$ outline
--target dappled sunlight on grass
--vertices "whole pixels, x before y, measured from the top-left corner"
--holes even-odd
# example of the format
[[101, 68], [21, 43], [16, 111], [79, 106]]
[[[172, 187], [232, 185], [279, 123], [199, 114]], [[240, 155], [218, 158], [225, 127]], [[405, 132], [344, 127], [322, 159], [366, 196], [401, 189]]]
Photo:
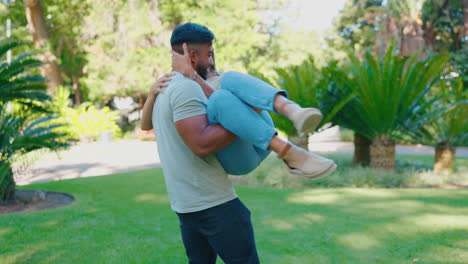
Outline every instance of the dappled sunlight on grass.
[[357, 188], [353, 189], [343, 189], [341, 192], [344, 194], [352, 194], [357, 197], [361, 197], [366, 196], [366, 197], [383, 198], [391, 198], [398, 197], [398, 193], [390, 191], [387, 190], [383, 191], [380, 189], [372, 189]]
[[134, 200], [138, 202], [147, 202], [161, 204], [168, 204], [169, 202], [167, 195], [158, 194], [152, 193], [145, 193], [137, 196], [136, 196]]
[[50, 255], [42, 262], [47, 263], [60, 263], [60, 262], [59, 258], [60, 259], [63, 253], [60, 251], [54, 251], [53, 254]]
[[271, 218], [262, 220], [262, 224], [271, 226], [272, 227], [276, 230], [281, 231], [304, 228], [304, 226], [315, 224], [321, 222], [323, 222], [325, 218], [322, 216], [318, 214], [311, 213], [307, 213], [302, 215], [291, 218], [285, 219], [275, 219]]
[[368, 201], [367, 198], [384, 198], [377, 201], [393, 198], [398, 198], [400, 194], [387, 189], [382, 191], [381, 189], [338, 189], [340, 190], [332, 189], [331, 190], [325, 189], [310, 189], [304, 191], [296, 192], [290, 195], [287, 199], [288, 202], [302, 204], [334, 204], [340, 202], [347, 202], [351, 199], [365, 200]]
[[6, 235], [11, 233], [15, 232], [15, 229], [13, 228], [1, 228], [0, 231], [0, 236]]
[[[236, 192], [251, 211], [261, 263], [274, 264], [365, 264], [381, 263], [390, 264], [413, 263], [413, 259], [418, 259], [417, 263], [439, 264], [458, 263], [467, 258], [462, 251], [468, 252], [468, 209], [467, 204], [468, 190], [414, 189], [288, 189], [284, 190], [236, 186]], [[69, 192], [79, 198], [73, 205], [57, 210], [0, 216], [0, 263], [117, 263], [186, 263], [177, 216], [171, 211], [160, 169], [156, 169], [109, 176], [45, 183], [25, 187]], [[37, 248], [44, 240], [50, 243], [45, 247]]]
[[310, 222], [323, 222], [325, 218], [324, 216], [318, 214], [308, 213], [304, 215], [304, 219], [308, 220]]
[[57, 219], [52, 219], [54, 220], [47, 221], [43, 223], [39, 223], [38, 226], [45, 227], [53, 227], [57, 225], [58, 224], [62, 223], [64, 219], [62, 216], [61, 218]]
[[290, 230], [294, 228], [294, 224], [289, 221], [290, 220], [276, 219], [268, 219], [270, 220], [265, 220], [264, 219], [263, 224], [272, 226], [275, 230], [283, 231], [288, 230]]
[[413, 216], [405, 218], [403, 222], [411, 223], [415, 226], [429, 230], [432, 232], [448, 230], [459, 229], [464, 229], [468, 230], [468, 215], [448, 215], [426, 214], [421, 215]]
[[373, 247], [379, 246], [381, 244], [379, 241], [372, 237], [368, 235], [360, 233], [352, 233], [350, 234], [343, 235], [337, 238], [338, 243], [350, 248], [362, 250], [363, 249], [369, 249]]
[[455, 246], [457, 246], [463, 248], [466, 250], [467, 250], [467, 254], [468, 252], [468, 239], [464, 239], [466, 240], [462, 240], [456, 241], [452, 244]]
[[86, 210], [85, 213], [90, 214], [99, 212], [100, 210], [96, 208], [90, 208]]
[[312, 258], [310, 255], [298, 256], [297, 253], [292, 253], [289, 255], [284, 255], [279, 257], [274, 263], [288, 264], [299, 263], [312, 263], [316, 264], [323, 263], [331, 263], [330, 261], [330, 257], [325, 255], [326, 254], [320, 254], [316, 252], [314, 252], [312, 256]]
[[390, 200], [388, 201], [384, 200], [380, 200], [378, 201], [365, 203], [360, 205], [363, 209], [373, 209], [378, 210], [387, 209], [391, 209], [391, 213], [393, 214], [397, 212], [401, 214], [404, 213], [413, 213], [417, 211], [415, 210], [423, 209], [425, 205], [423, 202], [412, 200]]
[[338, 194], [330, 193], [332, 192], [326, 193], [315, 190], [308, 190], [306, 191], [298, 192], [294, 193], [287, 198], [287, 201], [291, 203], [306, 204], [332, 204], [337, 202], [337, 201], [343, 199]]
[[[39, 253], [40, 251], [45, 250], [51, 246], [51, 243], [47, 243], [44, 242], [37, 244], [29, 244], [24, 247], [18, 248], [17, 247], [14, 251], [7, 253], [3, 253], [3, 251], [0, 255], [0, 263], [4, 264], [23, 263], [34, 263], [29, 260], [34, 257], [34, 255]], [[19, 252], [16, 251], [19, 250]]]
[[[435, 245], [425, 250], [429, 253], [425, 257], [421, 258], [419, 263], [438, 263], [449, 264], [447, 263], [454, 264], [466, 264], [468, 259], [468, 251], [465, 246], [465, 248], [455, 248], [451, 245]], [[454, 260], [448, 261], [446, 256], [455, 256], [458, 257]]]

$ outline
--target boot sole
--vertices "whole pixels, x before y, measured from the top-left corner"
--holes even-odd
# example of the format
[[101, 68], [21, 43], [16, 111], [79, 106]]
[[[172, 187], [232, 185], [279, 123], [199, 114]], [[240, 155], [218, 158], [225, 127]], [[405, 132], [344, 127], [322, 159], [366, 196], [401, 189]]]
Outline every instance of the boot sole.
[[331, 166], [324, 171], [317, 174], [305, 174], [299, 170], [295, 169], [291, 169], [285, 164], [286, 168], [287, 166], [288, 172], [292, 175], [294, 175], [304, 177], [311, 180], [317, 180], [325, 177], [329, 175], [336, 170], [337, 166], [334, 162]]
[[299, 121], [297, 126], [296, 127], [297, 130], [299, 134], [307, 134], [314, 131], [318, 126], [322, 120], [323, 117], [319, 109], [310, 109], [306, 112], [302, 114], [304, 115], [308, 114], [309, 116]]

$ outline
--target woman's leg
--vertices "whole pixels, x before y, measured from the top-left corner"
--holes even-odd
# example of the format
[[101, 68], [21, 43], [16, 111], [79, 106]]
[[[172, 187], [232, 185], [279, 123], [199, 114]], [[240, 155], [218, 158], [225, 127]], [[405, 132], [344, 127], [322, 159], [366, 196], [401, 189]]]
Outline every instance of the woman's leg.
[[278, 113], [275, 108], [275, 97], [280, 96], [287, 99], [287, 92], [283, 90], [279, 90], [265, 82], [252, 76], [233, 71], [229, 71], [222, 75], [220, 89], [226, 90], [235, 95], [247, 104], [254, 107], [271, 112]]
[[[216, 156], [228, 174], [235, 175], [244, 175], [252, 171], [257, 168], [260, 164], [272, 151], [268, 149], [261, 149], [255, 146], [247, 141], [240, 138], [237, 138], [233, 143], [224, 149], [216, 153]], [[266, 111], [262, 111], [259, 115], [269, 126], [274, 127], [274, 123], [269, 115]]]
[[209, 99], [207, 107], [207, 116], [210, 124], [215, 124], [219, 123], [232, 132], [239, 136], [232, 144], [215, 154], [227, 173], [234, 175], [244, 175], [254, 170], [266, 157], [271, 151], [267, 149], [271, 139], [276, 133], [271, 117], [264, 111], [258, 114], [235, 96], [228, 91], [218, 90]]
[[[276, 132], [272, 126], [265, 122], [265, 120], [250, 107], [230, 92], [225, 90], [218, 90], [210, 97], [207, 107], [207, 116], [210, 124], [220, 124], [225, 128], [235, 134], [242, 140], [252, 145], [258, 149], [265, 151], [269, 148], [283, 158], [291, 170], [291, 172], [310, 178], [314, 178], [326, 176], [333, 171], [336, 166], [332, 161], [303, 150], [283, 140], [276, 136]], [[227, 160], [239, 166], [238, 168], [230, 168], [226, 171], [232, 170], [237, 172], [250, 170], [254, 167], [259, 166], [255, 162], [246, 164], [242, 163], [243, 156], [247, 154], [255, 155], [252, 148], [246, 148], [238, 145], [232, 146], [231, 145], [224, 150], [231, 150], [224, 154]], [[240, 144], [238, 140], [232, 144]], [[224, 160], [219, 160], [223, 165]], [[225, 164], [226, 168], [230, 164]]]
[[246, 104], [259, 109], [281, 114], [292, 120], [296, 128], [299, 133], [307, 133], [311, 132], [320, 124], [322, 117], [320, 110], [313, 108], [302, 108], [301, 106], [287, 98], [287, 92], [283, 90], [279, 90], [265, 82], [259, 79], [246, 74], [239, 73], [239, 72], [230, 71], [222, 74], [221, 85], [221, 89], [229, 91], [246, 103]]

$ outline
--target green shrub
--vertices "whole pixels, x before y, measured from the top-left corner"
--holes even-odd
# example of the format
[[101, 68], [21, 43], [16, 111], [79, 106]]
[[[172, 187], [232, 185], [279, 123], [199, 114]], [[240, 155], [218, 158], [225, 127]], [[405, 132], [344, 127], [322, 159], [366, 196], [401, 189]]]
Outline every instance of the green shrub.
[[58, 129], [60, 132], [65, 133], [71, 138], [75, 140], [79, 140], [88, 142], [97, 140], [100, 134], [106, 132], [110, 132], [114, 135], [120, 133], [120, 129], [115, 122], [119, 119], [119, 115], [117, 111], [112, 111], [107, 107], [100, 109], [98, 109], [90, 103], [85, 103], [75, 108], [68, 106], [68, 100], [70, 93], [64, 88], [62, 87], [57, 89], [56, 95], [53, 100], [52, 107], [59, 115], [57, 122], [61, 122], [67, 124], [63, 127]]
[[291, 188], [314, 187], [330, 188], [345, 187], [368, 188], [391, 188], [414, 187], [422, 187], [446, 185], [459, 185], [464, 186], [468, 185], [468, 159], [457, 159], [458, 164], [457, 169], [453, 174], [436, 174], [431, 171], [433, 161], [431, 156], [419, 156], [397, 155], [397, 171], [388, 171], [352, 165], [352, 156], [348, 154], [335, 154], [330, 156], [338, 165], [337, 170], [329, 176], [322, 179], [311, 181], [300, 177], [290, 176], [283, 165], [281, 160], [273, 156], [268, 157], [254, 172], [244, 176], [230, 176], [233, 183], [256, 186], [279, 188]]

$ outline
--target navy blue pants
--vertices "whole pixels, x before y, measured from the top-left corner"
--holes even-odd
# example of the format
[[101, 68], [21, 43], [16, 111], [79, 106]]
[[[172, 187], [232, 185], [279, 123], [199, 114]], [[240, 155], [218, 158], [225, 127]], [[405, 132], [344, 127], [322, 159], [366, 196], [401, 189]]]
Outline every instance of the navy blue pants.
[[253, 228], [251, 223], [250, 212], [244, 204], [237, 198], [214, 207], [194, 213], [178, 213], [182, 235], [182, 238], [188, 258], [190, 264], [215, 264], [218, 255], [227, 264], [258, 264], [259, 261], [255, 243]]

